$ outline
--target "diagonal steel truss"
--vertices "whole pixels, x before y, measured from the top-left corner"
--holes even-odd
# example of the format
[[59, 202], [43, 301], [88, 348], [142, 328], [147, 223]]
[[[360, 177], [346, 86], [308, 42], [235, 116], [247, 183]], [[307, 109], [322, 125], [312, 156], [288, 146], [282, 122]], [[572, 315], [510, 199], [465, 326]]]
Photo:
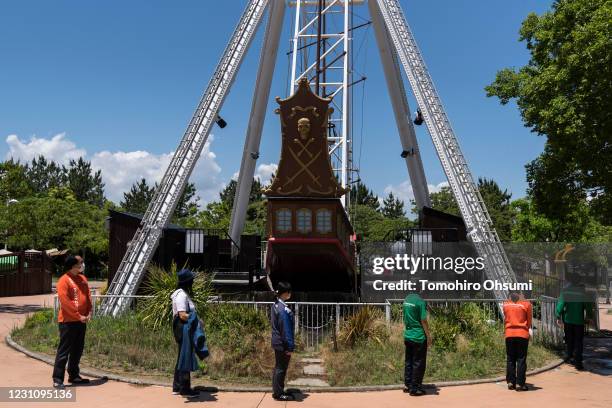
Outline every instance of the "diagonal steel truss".
[[[249, 0], [240, 20], [208, 86], [133, 239], [128, 245], [127, 250], [108, 291], [109, 296], [102, 306], [102, 313], [115, 316], [129, 307], [131, 295], [136, 293], [159, 242], [163, 228], [168, 223], [199, 157], [220, 109], [263, 16], [265, 9], [269, 8], [269, 20], [263, 45], [257, 82], [247, 134], [230, 227], [230, 235], [236, 243], [242, 231], [259, 145], [284, 12], [285, 0]], [[372, 17], [403, 148], [412, 148], [414, 154], [405, 158], [416, 193], [422, 206], [428, 204], [427, 186], [413, 128], [407, 119], [408, 106], [399, 67], [398, 60], [404, 68], [442, 165], [467, 227], [469, 236], [480, 256], [485, 259], [487, 277], [512, 284], [516, 279], [461, 150], [398, 0], [368, 0]], [[339, 169], [343, 186], [350, 186], [350, 135], [348, 127], [348, 96], [349, 70], [347, 54], [349, 50], [349, 21], [345, 18], [343, 33], [335, 40], [344, 47], [342, 82], [325, 84], [329, 88], [336, 86], [337, 92], [343, 92], [343, 138], [335, 149], [342, 152], [344, 170]], [[326, 7], [339, 6], [347, 12], [349, 3], [357, 0], [293, 0], [294, 6], [322, 4]], [[297, 58], [297, 40], [304, 26], [297, 23], [293, 58]], [[495, 295], [499, 302], [507, 298], [508, 291], [496, 290]], [[293, 84], [299, 79], [294, 68]]]

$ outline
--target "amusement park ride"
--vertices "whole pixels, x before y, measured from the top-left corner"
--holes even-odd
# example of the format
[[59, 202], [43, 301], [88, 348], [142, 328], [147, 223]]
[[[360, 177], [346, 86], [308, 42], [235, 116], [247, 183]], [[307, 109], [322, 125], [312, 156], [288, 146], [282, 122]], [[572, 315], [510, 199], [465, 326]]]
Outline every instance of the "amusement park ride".
[[[194, 168], [213, 125], [222, 121], [219, 112], [254, 36], [267, 10], [268, 16], [233, 208], [229, 233], [233, 242], [238, 242], [243, 230], [277, 55], [286, 6], [293, 8], [295, 13], [291, 58], [291, 80], [288, 99], [278, 99], [282, 133], [281, 158], [276, 176], [266, 194], [268, 201], [268, 244], [267, 273], [276, 281], [281, 278], [296, 281], [309, 290], [303, 277], [314, 269], [308, 255], [314, 247], [318, 256], [327, 257], [337, 271], [327, 277], [308, 276], [307, 280], [325, 279], [332, 286], [355, 278], [353, 230], [347, 213], [351, 198], [348, 193], [353, 181], [352, 139], [350, 95], [352, 86], [364, 78], [353, 81], [351, 35], [357, 27], [352, 24], [352, 7], [366, 7], [366, 0], [249, 0], [240, 20], [137, 231], [129, 244], [108, 291], [102, 310], [105, 314], [116, 315], [130, 306], [130, 296], [136, 293], [158, 245], [163, 229], [169, 221]], [[368, 0], [367, 5], [379, 52], [405, 159], [418, 210], [431, 206], [427, 185], [400, 67], [404, 69], [418, 105], [414, 124], [425, 123], [461, 213], [468, 237], [478, 254], [484, 259], [487, 278], [510, 283], [517, 281], [483, 202], [398, 0]], [[493, 293], [499, 301], [507, 298], [508, 293], [500, 290]]]

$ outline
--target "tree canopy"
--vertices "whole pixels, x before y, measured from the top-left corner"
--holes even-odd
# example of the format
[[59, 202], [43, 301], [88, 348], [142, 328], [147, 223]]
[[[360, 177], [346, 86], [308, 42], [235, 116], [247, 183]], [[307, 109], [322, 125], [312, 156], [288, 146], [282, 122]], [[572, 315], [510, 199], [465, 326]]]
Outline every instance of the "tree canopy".
[[534, 132], [547, 138], [544, 152], [526, 167], [529, 192], [536, 210], [551, 219], [569, 221], [588, 197], [594, 216], [605, 225], [612, 225], [612, 97], [612, 25], [610, 21], [612, 3], [608, 0], [558, 0], [553, 3], [552, 10], [540, 16], [532, 13], [522, 23], [519, 39], [524, 42], [530, 53], [530, 61], [520, 69], [506, 68], [498, 72], [495, 81], [486, 87], [487, 95], [498, 97], [503, 105], [515, 99], [524, 122]]

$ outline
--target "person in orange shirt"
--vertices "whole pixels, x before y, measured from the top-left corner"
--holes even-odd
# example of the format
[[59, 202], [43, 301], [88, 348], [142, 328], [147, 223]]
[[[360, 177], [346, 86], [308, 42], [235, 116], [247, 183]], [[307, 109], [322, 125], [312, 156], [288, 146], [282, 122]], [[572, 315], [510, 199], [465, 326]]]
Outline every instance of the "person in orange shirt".
[[509, 390], [527, 391], [526, 380], [526, 372], [527, 366], [526, 361], [532, 321], [532, 306], [530, 302], [525, 300], [521, 293], [516, 292], [510, 293], [510, 299], [504, 303], [503, 308], [505, 327], [505, 336], [507, 360], [506, 382]]
[[84, 346], [86, 323], [91, 319], [92, 305], [88, 283], [83, 271], [84, 267], [83, 259], [79, 256], [69, 256], [66, 260], [64, 266], [65, 273], [59, 279], [56, 286], [57, 294], [60, 304], [58, 318], [60, 341], [57, 350], [53, 373], [53, 387], [61, 389], [65, 387], [63, 383], [67, 364], [68, 364], [68, 382], [75, 384], [90, 383], [89, 379], [83, 378], [79, 375], [79, 364]]

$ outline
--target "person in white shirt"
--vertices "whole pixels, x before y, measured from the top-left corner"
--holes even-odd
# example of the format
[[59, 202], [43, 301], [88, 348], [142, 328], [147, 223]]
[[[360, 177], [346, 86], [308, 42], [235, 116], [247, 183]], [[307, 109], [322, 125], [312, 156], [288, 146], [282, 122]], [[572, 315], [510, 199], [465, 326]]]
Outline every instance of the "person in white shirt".
[[191, 388], [190, 375], [190, 371], [179, 371], [178, 366], [183, 334], [183, 325], [189, 320], [189, 314], [195, 310], [195, 305], [191, 299], [194, 276], [193, 272], [187, 269], [182, 269], [178, 274], [178, 280], [177, 289], [171, 294], [173, 317], [173, 334], [178, 346], [177, 361], [175, 367], [173, 386], [173, 394], [179, 394], [183, 396], [192, 397], [200, 394]]

